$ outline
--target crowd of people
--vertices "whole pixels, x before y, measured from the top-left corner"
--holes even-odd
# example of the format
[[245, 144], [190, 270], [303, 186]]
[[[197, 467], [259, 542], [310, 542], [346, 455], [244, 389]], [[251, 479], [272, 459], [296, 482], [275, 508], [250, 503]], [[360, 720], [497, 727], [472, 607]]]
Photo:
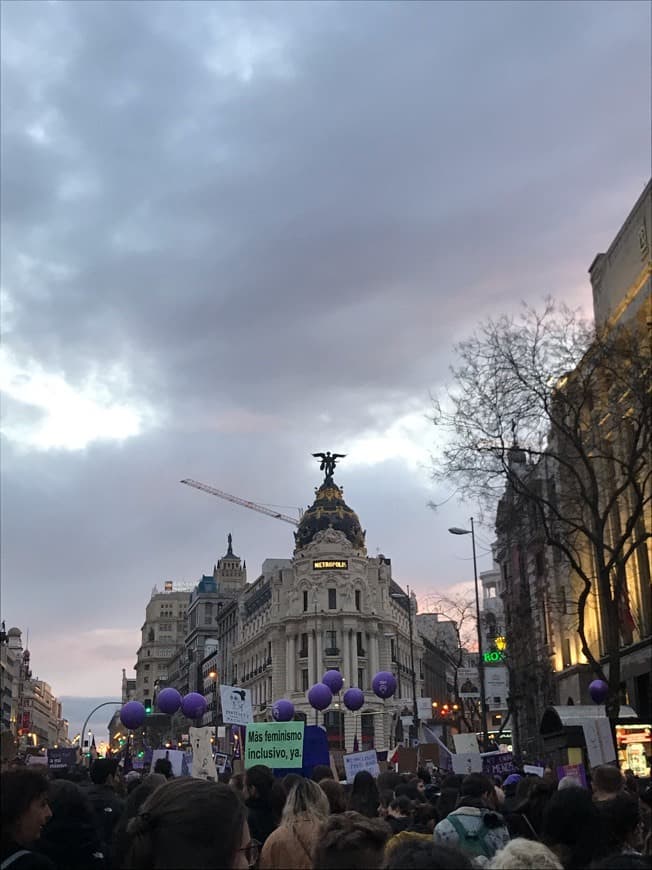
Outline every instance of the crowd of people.
[[13, 766], [0, 776], [2, 832], [0, 870], [173, 870], [223, 868], [230, 870], [330, 870], [387, 868], [391, 870], [469, 870], [478, 866], [504, 870], [636, 870], [651, 867], [651, 787], [609, 765], [592, 770], [588, 789], [574, 779], [511, 774], [501, 783], [482, 774], [434, 775], [424, 770], [413, 776], [387, 771], [376, 777], [360, 771], [350, 785], [336, 781], [330, 767], [316, 767], [309, 779], [294, 773], [280, 778], [262, 764], [215, 782], [185, 777], [174, 778], [169, 763], [162, 758], [151, 773], [122, 773], [114, 759], [96, 759], [88, 770], [82, 767], [47, 777], [34, 767]]

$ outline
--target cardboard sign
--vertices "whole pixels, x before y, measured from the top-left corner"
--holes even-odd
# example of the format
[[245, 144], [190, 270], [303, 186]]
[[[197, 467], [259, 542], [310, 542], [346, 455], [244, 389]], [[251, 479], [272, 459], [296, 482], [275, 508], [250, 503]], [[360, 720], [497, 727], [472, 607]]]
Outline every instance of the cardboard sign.
[[374, 750], [367, 751], [344, 755], [343, 759], [344, 763], [345, 774], [347, 782], [352, 782], [358, 772], [365, 771], [369, 772], [372, 776], [377, 777], [380, 773], [376, 751]]
[[586, 789], [588, 785], [585, 767], [580, 763], [557, 767], [557, 777], [559, 781], [566, 776], [570, 777], [576, 780], [580, 786]]
[[479, 749], [477, 735], [474, 733], [463, 733], [453, 735], [453, 739], [456, 752], [462, 754], [479, 753]]
[[416, 773], [418, 766], [418, 761], [417, 750], [403, 747], [398, 747], [398, 773]]
[[424, 765], [428, 762], [431, 762], [438, 767], [440, 763], [440, 747], [435, 743], [429, 743], [419, 745], [419, 765]]
[[455, 754], [452, 755], [452, 760], [453, 772], [457, 774], [468, 774], [476, 772], [482, 772], [483, 766], [483, 760], [480, 752], [475, 753]]
[[209, 727], [198, 728], [190, 727], [189, 732], [190, 742], [192, 749], [192, 762], [191, 777], [207, 780], [217, 781], [217, 773], [210, 740], [211, 734], [213, 729]]
[[254, 722], [250, 690], [239, 687], [221, 685], [220, 690], [222, 717], [223, 722], [235, 725], [247, 725]]
[[259, 764], [265, 765], [271, 768], [302, 768], [303, 762], [304, 721], [295, 722], [278, 722], [249, 724], [247, 728], [245, 749], [244, 753], [246, 769]]
[[417, 699], [417, 712], [420, 720], [429, 720], [433, 718], [432, 703], [432, 699], [422, 697]]
[[615, 761], [616, 755], [609, 720], [604, 718], [601, 719], [586, 719], [581, 721], [590, 767], [595, 767]]

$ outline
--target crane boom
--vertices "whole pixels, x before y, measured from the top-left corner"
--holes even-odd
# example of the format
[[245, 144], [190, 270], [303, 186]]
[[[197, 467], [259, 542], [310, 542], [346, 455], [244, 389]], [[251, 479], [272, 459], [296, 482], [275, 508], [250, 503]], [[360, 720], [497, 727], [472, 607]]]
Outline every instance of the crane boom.
[[228, 501], [291, 524], [295, 526], [300, 525], [298, 520], [282, 513], [253, 502], [238, 497], [213, 487], [191, 479], [185, 479], [180, 481], [183, 484], [187, 485]]

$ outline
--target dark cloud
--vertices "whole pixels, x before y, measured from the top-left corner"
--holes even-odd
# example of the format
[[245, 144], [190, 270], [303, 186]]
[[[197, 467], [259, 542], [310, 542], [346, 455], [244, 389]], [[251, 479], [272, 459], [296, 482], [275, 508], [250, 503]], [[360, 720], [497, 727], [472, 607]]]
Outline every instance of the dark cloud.
[[[58, 691], [90, 692], [88, 678], [50, 651], [61, 636], [96, 627], [137, 631], [151, 586], [167, 578], [194, 580], [219, 557], [226, 531], [233, 530], [253, 577], [263, 558], [291, 553], [291, 529], [178, 486], [183, 476], [200, 478], [251, 499], [306, 505], [317, 478], [308, 453], [329, 447], [345, 452], [421, 406], [446, 378], [453, 343], [480, 318], [553, 293], [591, 310], [586, 268], [615, 233], [649, 174], [649, 7], [640, 3], [126, 3], [8, 3], [3, 10], [2, 285], [12, 304], [5, 344], [20, 366], [38, 364], [80, 387], [94, 376], [152, 417], [141, 436], [123, 443], [95, 442], [83, 451], [36, 452], [17, 442], [16, 429], [42, 424], [42, 413], [12, 397], [3, 410], [14, 427], [3, 445], [3, 609], [9, 621], [32, 625], [33, 645], [56, 672]], [[369, 532], [370, 547], [393, 555], [396, 575], [424, 591], [457, 580], [468, 567], [445, 534], [445, 521], [424, 508], [431, 496], [427, 471], [389, 457], [383, 464], [341, 466], [347, 494]], [[116, 663], [89, 652], [98, 684], [117, 686]], [[114, 649], [114, 641], [93, 639], [93, 650]]]

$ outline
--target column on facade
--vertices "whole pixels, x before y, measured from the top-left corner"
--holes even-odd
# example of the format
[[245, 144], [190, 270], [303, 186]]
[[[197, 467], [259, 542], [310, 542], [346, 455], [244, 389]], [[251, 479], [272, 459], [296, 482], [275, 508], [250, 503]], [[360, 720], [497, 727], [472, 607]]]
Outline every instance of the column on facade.
[[368, 637], [368, 644], [370, 671], [369, 680], [371, 680], [379, 670], [378, 632], [369, 632]]
[[320, 682], [323, 675], [323, 633], [320, 628], [316, 630], [315, 671], [315, 682]]
[[358, 686], [358, 657], [357, 634], [354, 630], [351, 636], [351, 685]]
[[313, 632], [309, 631], [308, 634], [308, 672], [309, 682], [312, 684], [315, 667], [315, 645]]
[[296, 636], [293, 634], [289, 634], [287, 641], [287, 655], [286, 678], [286, 685], [288, 692], [295, 692], [296, 661]]
[[343, 628], [342, 632], [343, 642], [342, 658], [343, 666], [343, 677], [345, 681], [345, 688], [350, 688], [353, 684], [351, 679], [350, 664], [350, 634], [349, 629]]

